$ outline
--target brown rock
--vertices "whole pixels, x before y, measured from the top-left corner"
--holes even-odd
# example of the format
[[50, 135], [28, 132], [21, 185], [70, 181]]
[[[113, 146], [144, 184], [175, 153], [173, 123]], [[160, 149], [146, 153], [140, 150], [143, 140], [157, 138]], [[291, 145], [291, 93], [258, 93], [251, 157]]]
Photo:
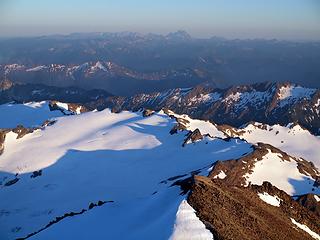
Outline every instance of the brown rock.
[[[215, 240], [238, 239], [248, 240], [265, 239], [271, 239], [284, 240], [290, 239], [294, 240], [307, 239], [313, 239], [309, 234], [295, 227], [289, 218], [294, 218], [297, 222], [305, 224], [316, 233], [319, 229], [320, 223], [320, 219], [311, 212], [294, 201], [290, 200], [290, 196], [285, 196], [294, 208], [285, 208], [272, 206], [264, 202], [259, 198], [255, 189], [236, 186], [231, 186], [223, 183], [223, 181], [216, 181], [207, 177], [195, 176], [194, 184], [191, 189], [191, 193], [188, 198], [189, 204], [196, 210], [196, 214], [200, 219], [213, 234]], [[268, 186], [265, 186], [261, 191], [267, 190]], [[288, 209], [292, 209], [290, 212]]]
[[[313, 194], [304, 194], [306, 195], [299, 196], [297, 200], [298, 203], [305, 207], [309, 210], [313, 212], [319, 217], [320, 217], [320, 202], [319, 202], [315, 199], [315, 195]], [[319, 195], [318, 197], [320, 198]]]
[[189, 141], [194, 142], [200, 140], [204, 139], [203, 138], [203, 137], [199, 129], [198, 128], [193, 131], [190, 131], [187, 136], [182, 146], [185, 146]]
[[17, 135], [18, 133], [17, 139], [24, 137], [25, 135], [33, 132], [35, 130], [31, 128], [26, 128], [21, 125], [18, 125], [16, 128], [12, 129], [12, 132], [16, 133]]
[[154, 114], [155, 111], [149, 109], [145, 109], [142, 114], [143, 114], [144, 117], [148, 117]]

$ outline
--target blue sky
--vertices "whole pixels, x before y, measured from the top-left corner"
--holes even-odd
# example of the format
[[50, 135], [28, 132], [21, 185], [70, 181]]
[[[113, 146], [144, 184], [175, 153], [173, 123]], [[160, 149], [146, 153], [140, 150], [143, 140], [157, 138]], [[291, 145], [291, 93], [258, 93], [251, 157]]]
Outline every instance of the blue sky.
[[314, 0], [204, 0], [86, 0], [0, 0], [0, 36], [15, 36], [38, 35], [60, 33], [101, 31], [105, 32], [128, 31], [163, 33], [179, 30], [185, 30], [195, 37], [221, 36], [229, 38], [268, 38], [291, 39], [315, 39], [320, 40], [320, 0]]

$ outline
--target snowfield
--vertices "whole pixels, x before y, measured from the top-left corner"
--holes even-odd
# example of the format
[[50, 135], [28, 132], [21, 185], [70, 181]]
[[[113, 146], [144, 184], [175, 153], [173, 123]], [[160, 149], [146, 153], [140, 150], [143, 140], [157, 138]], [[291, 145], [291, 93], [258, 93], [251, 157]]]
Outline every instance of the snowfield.
[[[67, 116], [58, 111], [50, 112], [47, 101], [39, 103], [15, 104], [0, 105], [0, 128], [13, 128], [20, 124], [26, 127], [38, 126], [48, 119], [56, 119], [54, 124], [34, 131], [18, 139], [16, 133], [9, 131], [4, 139], [4, 150], [0, 157], [0, 240], [21, 238], [36, 239], [168, 239], [213, 239], [212, 234], [198, 218], [194, 209], [189, 205], [176, 182], [194, 175], [208, 175], [213, 168], [215, 162], [241, 158], [253, 151], [252, 144], [264, 142], [275, 146], [290, 154], [312, 160], [318, 167], [320, 152], [319, 138], [313, 136], [307, 131], [298, 126], [281, 127], [277, 125], [265, 128], [258, 124], [252, 124], [244, 128], [239, 138], [228, 138], [215, 124], [172, 113], [173, 119], [162, 111], [145, 118], [141, 112], [129, 112], [113, 113], [108, 109]], [[309, 193], [320, 194], [319, 188], [313, 188], [314, 179], [310, 176], [299, 173], [296, 160], [284, 161], [282, 155], [270, 151], [260, 160], [254, 161], [251, 171], [245, 175], [246, 183], [261, 185], [265, 180], [291, 195]], [[259, 197], [268, 204], [279, 207], [282, 199], [262, 192]], [[203, 139], [183, 145], [188, 133], [197, 129], [204, 135]], [[187, 129], [171, 135], [170, 130], [178, 123], [175, 118], [180, 119]], [[228, 172], [220, 171], [214, 178], [223, 179], [230, 176]], [[59, 102], [58, 107], [67, 109], [67, 105]], [[318, 202], [319, 195], [314, 195]], [[295, 223], [293, 226], [304, 227]], [[311, 230], [306, 229], [313, 237]]]
[[308, 161], [312, 161], [319, 170], [320, 166], [320, 139], [298, 125], [293, 125], [285, 127], [278, 125], [269, 126], [269, 125], [258, 123], [252, 123], [243, 128], [239, 129], [240, 135], [239, 133], [239, 137], [253, 144], [260, 142], [267, 143], [274, 146], [287, 153], [298, 158], [302, 157]]
[[[0, 158], [0, 239], [10, 239], [25, 237], [34, 232], [41, 231], [29, 238], [34, 239], [75, 239], [168, 239], [171, 235], [173, 240], [183, 238], [184, 231], [173, 231], [177, 212], [185, 197], [181, 195], [179, 186], [171, 186], [175, 180], [187, 177], [195, 171], [199, 174], [208, 174], [207, 170], [215, 161], [236, 158], [252, 151], [251, 145], [238, 139], [225, 140], [218, 138], [209, 138], [182, 146], [187, 131], [171, 135], [169, 132], [176, 122], [161, 112], [144, 119], [141, 113], [123, 112], [116, 114], [107, 109], [100, 112], [91, 112], [78, 115], [57, 117], [57, 122], [53, 125], [26, 135], [22, 138], [16, 140], [16, 133], [8, 132], [4, 145], [4, 151]], [[32, 111], [24, 114], [25, 119], [32, 119], [39, 116]], [[66, 216], [62, 220], [44, 229], [47, 224], [59, 217]], [[107, 203], [90, 209], [90, 203], [97, 204], [100, 200]], [[203, 232], [203, 236], [207, 236], [207, 231], [203, 226], [195, 231]], [[183, 217], [189, 218], [190, 214], [182, 215], [177, 222], [184, 222]], [[17, 115], [24, 105], [16, 105]], [[35, 119], [32, 123], [39, 123], [46, 119]], [[73, 216], [65, 215], [72, 212], [80, 214]], [[42, 112], [42, 107], [34, 109]], [[53, 115], [61, 112], [48, 112]]]
[[48, 105], [48, 102], [43, 101], [38, 103], [34, 102], [23, 104], [11, 104], [11, 103], [0, 105], [0, 128], [14, 128], [19, 124], [25, 127], [32, 127], [41, 125], [45, 121], [52, 118], [58, 117], [64, 115], [60, 111], [56, 111], [50, 112]]
[[315, 180], [310, 176], [305, 175], [299, 172], [297, 166], [297, 162], [292, 159], [290, 161], [282, 160], [282, 156], [280, 154], [274, 153], [269, 150], [269, 152], [260, 161], [256, 161], [254, 167], [251, 172], [245, 175], [245, 177], [248, 185], [250, 181], [253, 184], [262, 185], [263, 181], [268, 181], [273, 185], [291, 195], [297, 195], [304, 194], [312, 192], [318, 194], [320, 193], [320, 189], [313, 186]]
[[195, 119], [190, 118], [188, 115], [182, 114], [184, 115], [175, 114], [174, 112], [170, 111], [170, 115], [171, 114], [176, 117], [179, 118], [183, 119], [187, 121], [185, 125], [186, 125], [187, 129], [193, 131], [197, 129], [201, 132], [201, 134], [205, 135], [207, 134], [212, 137], [226, 138], [227, 137], [224, 133], [217, 129], [217, 127], [212, 123], [208, 121], [201, 120]]

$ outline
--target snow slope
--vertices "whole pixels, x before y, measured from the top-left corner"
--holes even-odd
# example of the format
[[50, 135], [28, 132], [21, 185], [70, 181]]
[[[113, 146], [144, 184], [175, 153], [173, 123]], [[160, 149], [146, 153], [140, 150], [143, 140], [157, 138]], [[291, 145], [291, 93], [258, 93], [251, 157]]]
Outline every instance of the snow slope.
[[[251, 151], [250, 144], [237, 139], [227, 140], [207, 137], [202, 141], [182, 146], [186, 132], [181, 132], [171, 135], [169, 132], [176, 122], [161, 112], [144, 119], [140, 113], [123, 112], [116, 114], [107, 109], [100, 112], [91, 112], [77, 115], [58, 117], [55, 124], [27, 135], [17, 140], [15, 133], [10, 132], [6, 137], [4, 151], [0, 158], [0, 200], [0, 239], [9, 239], [26, 236], [41, 229], [57, 217], [72, 212], [79, 212], [83, 209], [88, 210], [79, 215], [66, 218], [33, 236], [29, 239], [61, 239], [62, 236], [67, 239], [168, 239], [172, 234], [178, 208], [183, 200], [178, 187], [171, 187], [173, 180], [189, 176], [194, 171], [199, 170], [201, 174], [208, 174], [207, 170], [215, 161], [237, 158]], [[32, 119], [36, 123], [41, 122], [32, 111], [25, 114], [25, 119]], [[113, 201], [89, 210], [90, 203], [96, 203], [100, 201]], [[19, 180], [10, 186], [4, 186], [9, 180]], [[36, 177], [34, 171], [42, 170], [41, 175]], [[40, 107], [34, 109], [42, 111]]]
[[29, 127], [38, 126], [42, 124], [46, 120], [60, 116], [63, 114], [59, 111], [55, 111], [51, 112], [48, 106], [48, 102], [43, 101], [39, 103], [35, 102], [28, 103], [24, 104], [6, 104], [0, 105], [0, 128], [14, 128], [21, 123], [25, 127]]
[[267, 143], [272, 145], [284, 151], [293, 156], [298, 157], [302, 157], [308, 161], [312, 161], [319, 169], [320, 167], [320, 139], [298, 125], [294, 125], [285, 127], [278, 125], [269, 126], [269, 125], [258, 123], [252, 123], [243, 128], [239, 129], [239, 137], [246, 140], [251, 143], [255, 144], [259, 142]]
[[309, 193], [311, 192], [319, 194], [320, 193], [320, 189], [313, 186], [315, 180], [310, 176], [305, 175], [299, 172], [296, 161], [292, 159], [289, 160], [291, 161], [283, 160], [281, 155], [277, 153], [274, 153], [269, 150], [269, 151], [266, 155], [262, 157], [262, 160], [256, 161], [252, 170], [247, 174], [245, 176], [247, 183], [251, 182], [253, 184], [262, 185], [263, 181], [268, 181], [273, 185], [291, 195], [299, 195]]
[[171, 111], [169, 111], [171, 115], [176, 116], [174, 117], [179, 118], [187, 121], [185, 122], [184, 122], [187, 129], [193, 131], [197, 129], [198, 128], [203, 135], [207, 134], [211, 136], [212, 137], [226, 138], [226, 135], [215, 126], [216, 125], [208, 121], [195, 119], [190, 118], [189, 116], [184, 114], [182, 115], [177, 114]]

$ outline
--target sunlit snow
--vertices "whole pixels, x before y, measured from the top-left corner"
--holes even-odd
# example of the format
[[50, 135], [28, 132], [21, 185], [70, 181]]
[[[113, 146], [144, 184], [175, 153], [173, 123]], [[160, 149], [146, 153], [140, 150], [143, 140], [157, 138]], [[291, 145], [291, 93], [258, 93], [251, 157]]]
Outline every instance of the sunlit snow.
[[279, 207], [281, 202], [281, 199], [279, 197], [270, 195], [268, 193], [264, 192], [265, 193], [258, 193], [259, 198], [265, 202], [273, 206]]

